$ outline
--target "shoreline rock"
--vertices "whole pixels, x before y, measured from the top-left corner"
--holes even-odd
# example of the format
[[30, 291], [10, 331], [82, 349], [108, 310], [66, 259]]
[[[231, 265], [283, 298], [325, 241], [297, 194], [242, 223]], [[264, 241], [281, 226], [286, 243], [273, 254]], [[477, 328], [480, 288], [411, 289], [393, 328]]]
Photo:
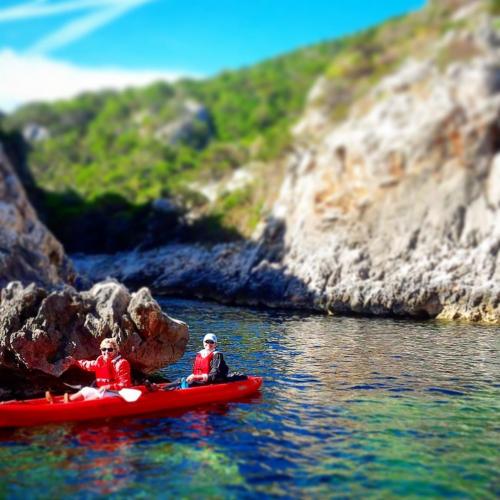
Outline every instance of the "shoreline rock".
[[[147, 283], [153, 292], [161, 296], [172, 296], [211, 300], [230, 305], [294, 309], [330, 314], [423, 319], [436, 319], [500, 324], [500, 290], [493, 285], [478, 287], [459, 285], [446, 286], [430, 285], [422, 288], [418, 280], [389, 283], [384, 287], [383, 278], [352, 289], [346, 286], [331, 297], [311, 292], [307, 285], [278, 264], [256, 257], [251, 266], [247, 260], [250, 253], [258, 254], [258, 246], [234, 244], [220, 245], [210, 250], [186, 245], [171, 245], [153, 251], [94, 256], [80, 256], [74, 261], [76, 269], [90, 278], [100, 280], [111, 276], [132, 286], [141, 286]], [[246, 275], [240, 272], [238, 263], [241, 258], [249, 268]]]

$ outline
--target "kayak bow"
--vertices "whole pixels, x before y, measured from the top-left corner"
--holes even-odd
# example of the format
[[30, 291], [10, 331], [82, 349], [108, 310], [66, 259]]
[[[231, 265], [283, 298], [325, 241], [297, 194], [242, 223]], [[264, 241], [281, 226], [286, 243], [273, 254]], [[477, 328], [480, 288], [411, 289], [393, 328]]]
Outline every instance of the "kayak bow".
[[52, 404], [43, 399], [36, 399], [17, 401], [9, 401], [0, 403], [0, 427], [15, 427], [41, 425], [49, 423], [77, 421], [144, 414], [164, 410], [187, 408], [210, 403], [227, 401], [252, 394], [258, 390], [263, 382], [261, 377], [249, 377], [245, 380], [195, 387], [179, 390], [161, 390], [166, 384], [158, 384], [158, 390], [150, 392], [143, 386], [133, 387], [142, 391], [142, 396], [134, 402], [127, 402], [119, 397], [109, 397], [97, 400], [79, 401], [71, 401], [65, 404], [62, 396], [55, 396]]

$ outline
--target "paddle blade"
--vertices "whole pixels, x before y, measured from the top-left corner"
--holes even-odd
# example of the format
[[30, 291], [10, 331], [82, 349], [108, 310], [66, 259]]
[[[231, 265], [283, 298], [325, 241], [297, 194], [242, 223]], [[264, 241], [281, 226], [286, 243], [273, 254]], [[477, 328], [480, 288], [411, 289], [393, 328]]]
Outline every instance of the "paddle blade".
[[130, 388], [125, 388], [118, 391], [118, 393], [125, 401], [130, 402], [134, 402], [138, 400], [141, 396], [143, 391], [139, 390]]
[[78, 385], [69, 384], [65, 382], [63, 382], [64, 385], [72, 389], [77, 390], [81, 390], [84, 386], [80, 384]]

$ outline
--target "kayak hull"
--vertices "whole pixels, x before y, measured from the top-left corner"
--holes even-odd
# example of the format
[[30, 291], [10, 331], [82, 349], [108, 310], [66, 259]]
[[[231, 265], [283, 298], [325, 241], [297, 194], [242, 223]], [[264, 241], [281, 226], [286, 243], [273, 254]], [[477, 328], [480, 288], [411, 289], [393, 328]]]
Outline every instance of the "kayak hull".
[[144, 386], [138, 387], [143, 393], [136, 402], [127, 402], [120, 397], [107, 397], [102, 399], [86, 401], [77, 401], [64, 403], [62, 396], [55, 396], [52, 404], [43, 399], [37, 399], [18, 401], [11, 401], [0, 403], [0, 427], [16, 427], [40, 425], [51, 423], [101, 419], [123, 416], [132, 416], [166, 410], [187, 408], [210, 403], [227, 401], [250, 395], [258, 391], [262, 383], [262, 377], [249, 377], [245, 380], [226, 383], [194, 387], [186, 389], [164, 390], [162, 384], [158, 385], [158, 390], [148, 391]]

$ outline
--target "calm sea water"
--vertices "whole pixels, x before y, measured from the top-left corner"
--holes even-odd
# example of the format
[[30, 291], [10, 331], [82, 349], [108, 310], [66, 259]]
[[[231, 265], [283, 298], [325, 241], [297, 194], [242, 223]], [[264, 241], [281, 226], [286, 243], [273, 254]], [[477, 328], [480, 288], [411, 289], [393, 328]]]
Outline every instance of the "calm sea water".
[[279, 498], [495, 498], [500, 496], [500, 405], [500, 329], [495, 327], [371, 319], [324, 317], [286, 312], [243, 309], [192, 301], [162, 300], [164, 311], [189, 323], [192, 334], [185, 359], [163, 371], [170, 379], [190, 372], [190, 364], [205, 332], [216, 332], [230, 368], [265, 377], [262, 391], [253, 398], [174, 413], [115, 420], [0, 431], [0, 498], [87, 498], [96, 496], [142, 498]]

